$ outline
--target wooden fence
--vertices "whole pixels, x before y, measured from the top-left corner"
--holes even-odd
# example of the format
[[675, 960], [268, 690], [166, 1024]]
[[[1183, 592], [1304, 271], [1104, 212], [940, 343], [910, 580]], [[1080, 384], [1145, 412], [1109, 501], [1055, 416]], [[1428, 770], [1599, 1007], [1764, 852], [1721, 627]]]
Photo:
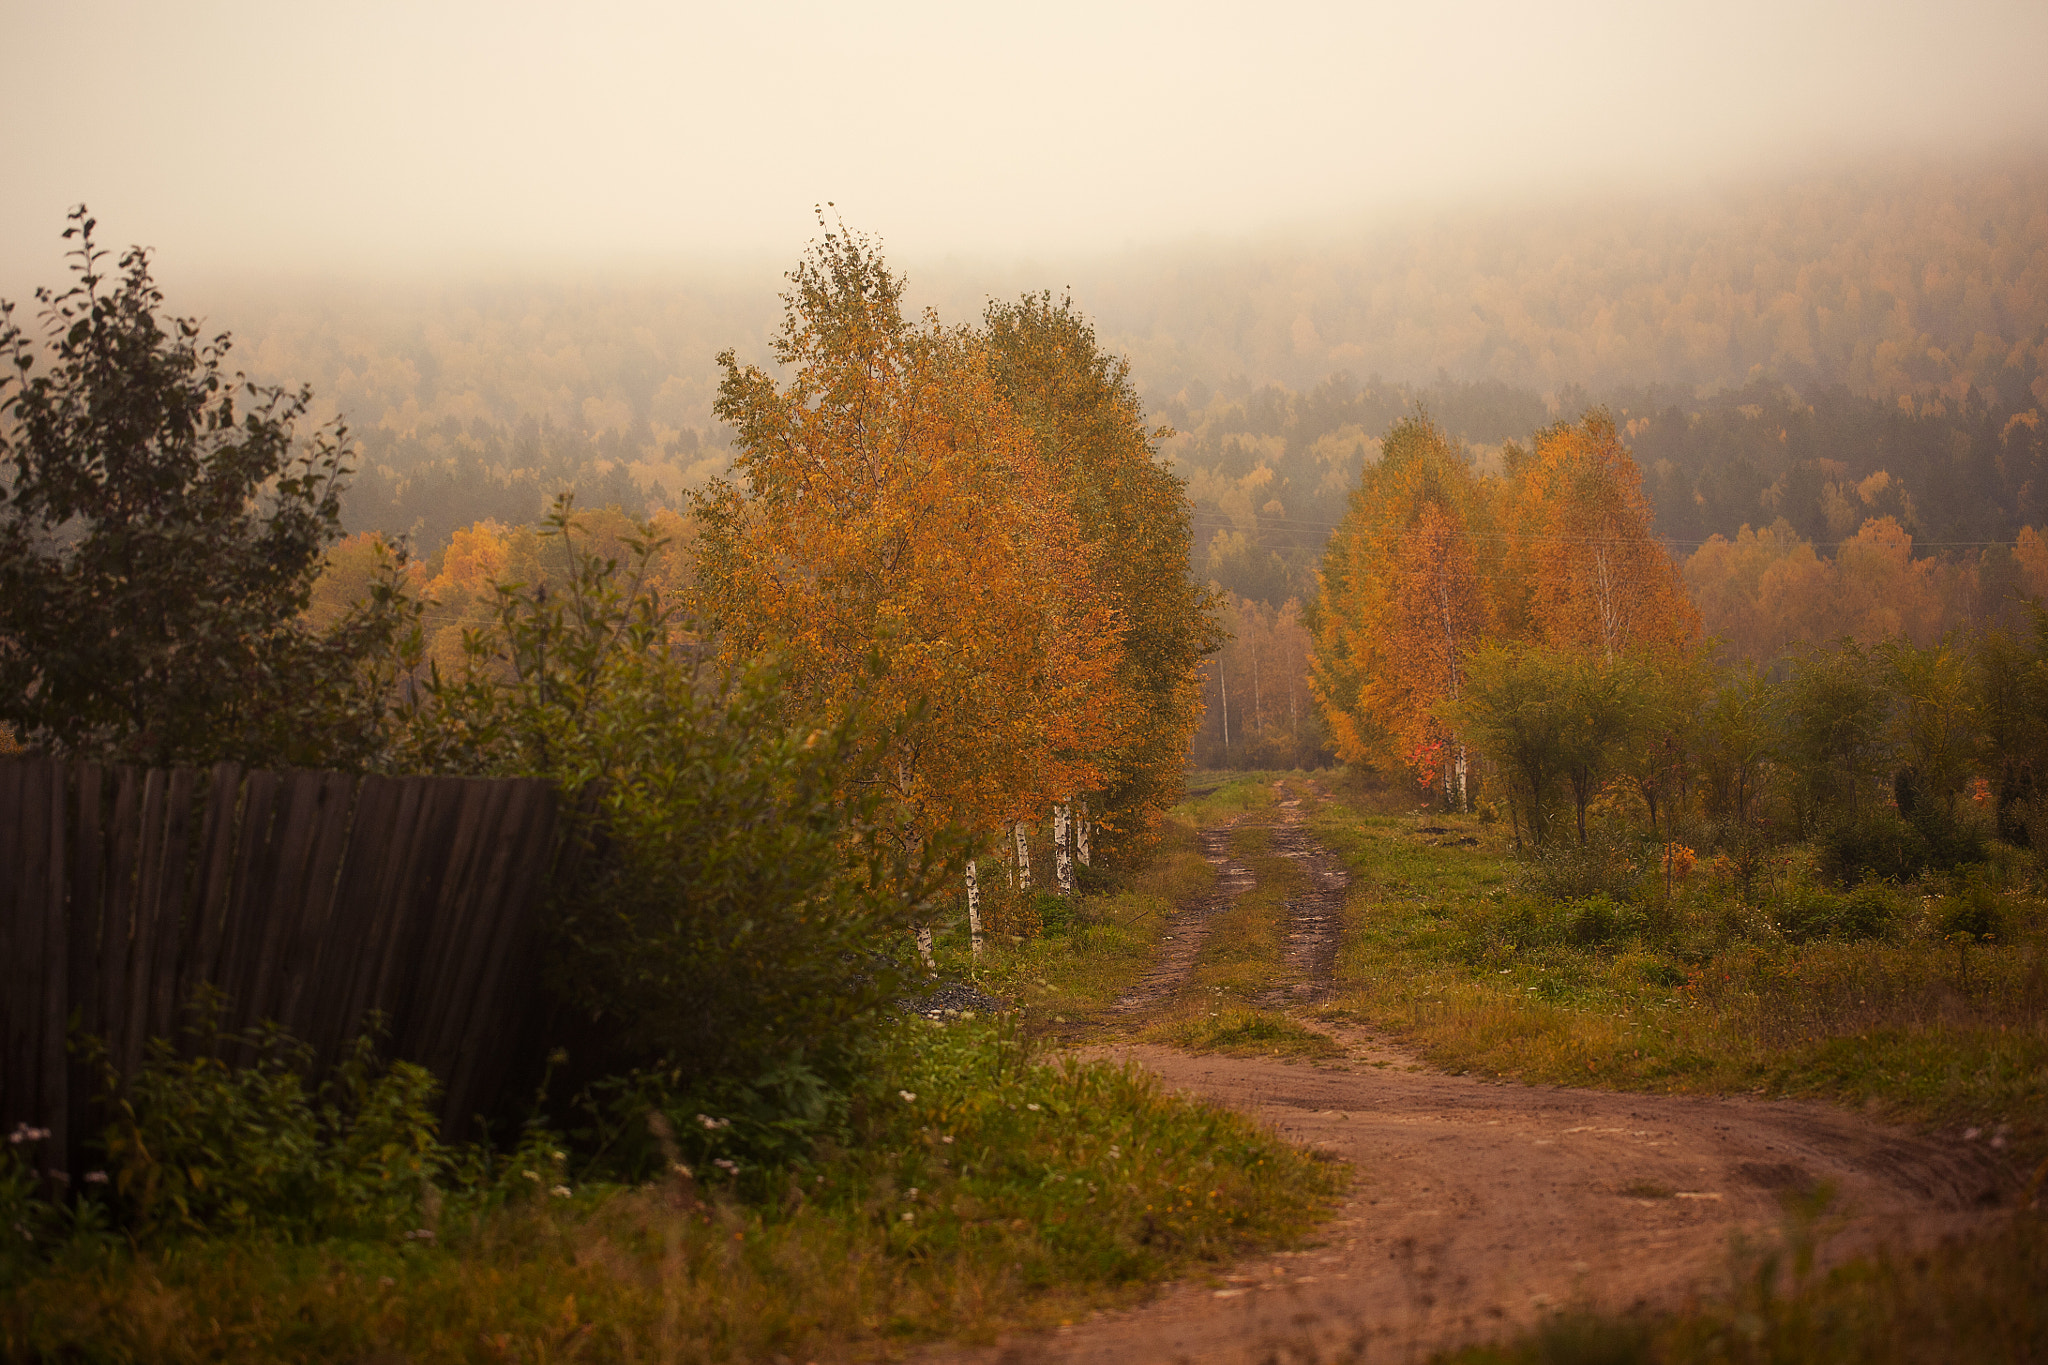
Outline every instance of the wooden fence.
[[245, 771], [234, 765], [163, 771], [16, 757], [0, 759], [0, 1129], [50, 1129], [38, 1152], [45, 1170], [79, 1170], [99, 1080], [65, 1046], [83, 1034], [103, 1039], [123, 1076], [134, 1073], [149, 1038], [177, 1035], [194, 994], [209, 985], [224, 997], [223, 1031], [271, 1020], [311, 1047], [321, 1074], [378, 1011], [384, 1016], [392, 1054], [428, 1067], [444, 1083], [443, 1132], [462, 1138], [474, 1113], [491, 1108], [536, 1034], [540, 944], [537, 922], [563, 839], [555, 792], [547, 781], [357, 777], [332, 773]]

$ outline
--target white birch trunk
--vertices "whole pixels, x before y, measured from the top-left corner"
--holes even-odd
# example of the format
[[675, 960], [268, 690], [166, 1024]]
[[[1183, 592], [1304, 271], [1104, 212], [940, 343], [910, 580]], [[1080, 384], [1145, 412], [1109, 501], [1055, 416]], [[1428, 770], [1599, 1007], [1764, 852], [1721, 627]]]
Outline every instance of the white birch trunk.
[[1076, 827], [1076, 855], [1081, 866], [1091, 866], [1091, 824], [1086, 796], [1079, 798], [1079, 809]]
[[1227, 676], [1219, 659], [1218, 673], [1221, 696], [1222, 734], [1225, 767], [1228, 768], [1229, 744], [1229, 730]]
[[1027, 827], [1026, 822], [1018, 821], [1013, 826], [1016, 857], [1017, 889], [1027, 893], [1031, 888], [1031, 873]]
[[1470, 808], [1468, 782], [1469, 766], [1467, 748], [1461, 744], [1458, 748], [1456, 764], [1456, 771], [1458, 795], [1458, 807], [1461, 814], [1470, 814]]
[[980, 894], [978, 885], [977, 860], [971, 857], [967, 863], [965, 871], [968, 921], [972, 956], [979, 958], [983, 948], [983, 935], [980, 908]]
[[1056, 885], [1060, 895], [1071, 897], [1075, 889], [1071, 847], [1072, 817], [1069, 803], [1059, 802], [1053, 808], [1054, 852]]
[[916, 931], [916, 938], [920, 956], [927, 970], [931, 971], [936, 967], [932, 949], [933, 933], [929, 925], [920, 925]]

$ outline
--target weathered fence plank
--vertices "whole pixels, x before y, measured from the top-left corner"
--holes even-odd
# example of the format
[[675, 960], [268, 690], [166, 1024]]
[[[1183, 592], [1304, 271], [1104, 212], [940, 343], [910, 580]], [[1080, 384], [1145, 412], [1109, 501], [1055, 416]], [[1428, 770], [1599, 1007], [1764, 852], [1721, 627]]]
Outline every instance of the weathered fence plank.
[[553, 787], [540, 780], [397, 779], [308, 772], [141, 770], [13, 756], [0, 762], [0, 1123], [53, 1128], [39, 1161], [55, 1172], [76, 1169], [84, 1138], [105, 1118], [91, 1109], [99, 1078], [66, 1050], [68, 1020], [104, 1041], [116, 1072], [129, 1076], [145, 1059], [150, 1039], [176, 1035], [199, 988], [221, 992], [223, 1031], [273, 1020], [312, 1048], [322, 1074], [375, 1012], [384, 1016], [391, 1053], [431, 1068], [444, 1083], [443, 1130], [460, 1139], [477, 1113], [489, 1110], [535, 1035], [543, 905], [554, 877], [588, 855], [579, 845], [560, 858], [563, 828]]
[[153, 957], [157, 906], [164, 870], [162, 865], [167, 828], [168, 771], [152, 769], [143, 775], [135, 877], [129, 911], [129, 935], [113, 948], [123, 959], [122, 984], [111, 1009], [122, 1025], [118, 1040], [113, 1040], [115, 1061], [124, 1074], [131, 1073], [140, 1065], [146, 1036], [149, 970]]
[[193, 865], [202, 852], [193, 845], [198, 775], [193, 769], [183, 768], [172, 771], [167, 798], [167, 820], [161, 876], [154, 911], [156, 943], [149, 964], [149, 992], [142, 1027], [145, 1037], [169, 1036], [175, 1032], [181, 999], [176, 985], [179, 965], [193, 914], [187, 903], [195, 879]]

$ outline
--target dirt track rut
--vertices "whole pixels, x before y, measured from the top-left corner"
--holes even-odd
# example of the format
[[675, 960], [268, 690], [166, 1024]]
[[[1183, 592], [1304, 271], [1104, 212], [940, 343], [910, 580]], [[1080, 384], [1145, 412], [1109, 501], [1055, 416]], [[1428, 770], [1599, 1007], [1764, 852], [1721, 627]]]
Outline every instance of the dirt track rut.
[[[1822, 1262], [1885, 1243], [1917, 1247], [1996, 1219], [2007, 1171], [1982, 1147], [1943, 1143], [1820, 1104], [1622, 1094], [1443, 1075], [1370, 1033], [1335, 1030], [1346, 1058], [1318, 1064], [1191, 1054], [1140, 1044], [1108, 1050], [1157, 1072], [1169, 1085], [1248, 1112], [1289, 1138], [1348, 1160], [1357, 1174], [1350, 1195], [1311, 1248], [1252, 1259], [1215, 1274], [1168, 1285], [1147, 1304], [977, 1350], [941, 1349], [929, 1358], [992, 1365], [1058, 1361], [1145, 1365], [1150, 1362], [1413, 1361], [1447, 1346], [1494, 1338], [1558, 1305], [1671, 1305], [1724, 1281], [1736, 1235], [1767, 1245], [1784, 1227], [1785, 1195], [1826, 1185], [1836, 1192]], [[1341, 925], [1343, 868], [1313, 840], [1292, 804], [1280, 809], [1275, 846], [1306, 863], [1314, 891], [1295, 908], [1286, 999], [1300, 1003], [1327, 987]], [[1157, 966], [1123, 1006], [1133, 1010], [1169, 995], [1195, 956], [1206, 919], [1251, 885], [1251, 873], [1227, 858], [1227, 829], [1202, 836], [1222, 875], [1217, 895], [1183, 913]]]

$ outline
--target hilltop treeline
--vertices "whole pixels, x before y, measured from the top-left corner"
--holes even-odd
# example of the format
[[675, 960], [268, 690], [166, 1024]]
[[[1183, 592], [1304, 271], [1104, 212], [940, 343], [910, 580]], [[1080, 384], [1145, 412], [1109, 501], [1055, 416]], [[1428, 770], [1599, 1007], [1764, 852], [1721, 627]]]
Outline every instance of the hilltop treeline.
[[[1706, 630], [1730, 656], [1769, 661], [1796, 643], [1903, 636], [1926, 647], [1950, 631], [2020, 625], [2018, 597], [2048, 593], [2048, 549], [2034, 527], [2048, 526], [2048, 447], [2037, 402], [1973, 389], [1958, 398], [1876, 399], [1828, 385], [1804, 394], [1782, 383], [1761, 380], [1700, 399], [1666, 386], [1605, 394], [1617, 437], [1639, 469], [1649, 526], [1679, 563]], [[1423, 414], [1461, 464], [1482, 475], [1504, 473], [1506, 451], [1595, 406], [1584, 389], [1545, 397], [1497, 383], [1362, 384], [1340, 375], [1299, 393], [1270, 385], [1236, 401], [1191, 384], [1166, 406], [1182, 432], [1172, 443], [1196, 505], [1196, 573], [1229, 594], [1233, 637], [1211, 669], [1197, 758], [1221, 764], [1229, 751], [1307, 762], [1330, 751], [1317, 717], [1266, 702], [1301, 694], [1304, 654], [1289, 639], [1316, 594], [1316, 568], [1359, 483], [1382, 459], [1381, 432]]]
[[[1435, 421], [1466, 442], [1526, 439], [1544, 421], [1575, 417], [1593, 396], [1629, 408], [1632, 418], [1767, 379], [1790, 386], [1803, 402], [1911, 399], [1954, 421], [1960, 404], [2009, 415], [2048, 397], [2048, 157], [1964, 167], [1910, 167], [1760, 185], [1714, 196], [1444, 215], [1305, 238], [1073, 263], [1065, 275], [1089, 301], [1105, 351], [1128, 356], [1145, 406], [1184, 430], [1200, 430], [1217, 402], [1246, 409], [1244, 432], [1215, 429], [1220, 449], [1192, 459], [1206, 469], [1223, 464], [1220, 439], [1274, 433], [1263, 385], [1314, 395], [1332, 374], [1387, 377], [1349, 386], [1368, 398], [1342, 416], [1325, 408], [1292, 415], [1313, 441], [1355, 425], [1353, 449], [1425, 400]], [[712, 410], [720, 349], [766, 358], [776, 277], [501, 283], [227, 298], [215, 309], [257, 377], [311, 382], [324, 412], [347, 413], [363, 442], [351, 530], [416, 530], [417, 549], [435, 551], [437, 530], [490, 517], [527, 522], [573, 480], [587, 506], [597, 497], [594, 480], [619, 478], [635, 499], [669, 501], [724, 469], [727, 435]], [[1653, 465], [1669, 452], [1638, 442], [1663, 534], [1687, 539], [1733, 533], [1753, 514], [1710, 511], [1696, 532], [1674, 517]], [[951, 316], [979, 312], [988, 271], [919, 272], [917, 293]], [[1331, 522], [1340, 514], [1343, 479], [1278, 496], [1294, 518]], [[1764, 452], [1749, 451], [1763, 484], [1731, 473], [1724, 502], [1752, 497], [1777, 479]]]
[[[1780, 382], [1761, 380], [1700, 399], [1666, 386], [1599, 394], [1640, 468], [1657, 535], [1682, 557], [1711, 540], [1778, 523], [1827, 554], [1875, 518], [1890, 517], [1920, 546], [1920, 554], [2014, 543], [2023, 527], [2048, 523], [2048, 441], [2038, 400], [1973, 389], [1956, 399], [1879, 399], [1828, 386], [1802, 392]], [[1595, 406], [1595, 396], [1579, 389], [1550, 397], [1493, 383], [1386, 384], [1336, 376], [1300, 393], [1269, 385], [1238, 402], [1211, 395], [1199, 384], [1174, 397], [1163, 411], [1183, 432], [1170, 447], [1188, 475], [1203, 535], [1197, 567], [1239, 594], [1277, 606], [1301, 591], [1327, 533], [1341, 518], [1361, 467], [1379, 459], [1380, 435], [1404, 417], [1426, 413], [1481, 471], [1497, 471], [1503, 442], [1527, 442], [1539, 429]]]
[[1657, 382], [1709, 389], [1741, 384], [1762, 371], [1802, 387], [1838, 383], [1860, 394], [1958, 395], [1963, 385], [1996, 391], [2007, 404], [2041, 383], [2048, 357], [2048, 161], [2036, 156], [1957, 166], [1890, 166], [1701, 194], [1440, 214], [1301, 240], [1236, 244], [1179, 255], [1154, 251], [1081, 279], [1110, 337], [1128, 349], [1152, 400], [1197, 379], [1213, 385], [1235, 376], [1304, 388], [1335, 370], [1415, 377], [1437, 372], [1554, 391], [1576, 383], [1598, 390]]

